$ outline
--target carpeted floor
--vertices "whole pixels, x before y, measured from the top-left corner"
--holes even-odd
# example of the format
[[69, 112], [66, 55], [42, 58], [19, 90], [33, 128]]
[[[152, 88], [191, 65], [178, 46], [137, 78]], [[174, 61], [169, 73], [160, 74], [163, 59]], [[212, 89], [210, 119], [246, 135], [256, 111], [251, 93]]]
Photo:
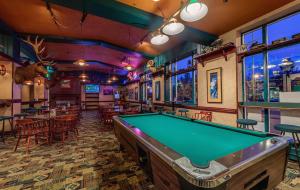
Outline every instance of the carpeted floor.
[[[49, 146], [45, 145], [37, 146], [33, 145], [30, 154], [26, 154], [23, 147], [19, 148], [16, 153], [12, 151], [16, 138], [8, 138], [5, 144], [0, 143], [0, 189], [10, 189], [14, 190], [21, 189], [47, 189], [51, 190], [58, 189], [64, 189], [73, 190], [77, 189], [126, 190], [151, 190], [155, 188], [146, 175], [126, 153], [118, 151], [119, 146], [117, 140], [112, 132], [105, 132], [97, 120], [95, 112], [89, 112], [83, 116], [80, 126], [80, 136], [78, 142], [73, 140], [68, 141], [63, 147], [58, 143]], [[300, 178], [296, 178], [298, 171], [290, 168], [287, 171], [287, 176], [284, 182], [279, 185], [276, 190], [300, 190]]]

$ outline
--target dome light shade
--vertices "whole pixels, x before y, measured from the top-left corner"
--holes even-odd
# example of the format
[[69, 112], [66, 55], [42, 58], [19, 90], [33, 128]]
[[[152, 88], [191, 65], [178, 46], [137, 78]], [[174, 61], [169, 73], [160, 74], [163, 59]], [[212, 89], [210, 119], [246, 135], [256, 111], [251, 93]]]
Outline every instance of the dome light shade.
[[125, 69], [129, 71], [131, 71], [133, 68], [129, 63], [126, 67], [125, 65]]
[[180, 18], [185, 21], [188, 22], [193, 22], [202, 19], [208, 12], [208, 7], [203, 3], [197, 2], [199, 1], [191, 0], [189, 4], [181, 10], [180, 14]]
[[115, 76], [116, 75], [112, 76], [111, 80], [113, 81], [117, 81], [119, 79]]
[[169, 37], [166, 35], [162, 34], [159, 32], [157, 33], [156, 33], [152, 36], [151, 41], [150, 39], [151, 44], [156, 45], [161, 45], [165, 43], [169, 40]]
[[73, 63], [80, 66], [87, 66], [87, 64], [85, 60], [84, 59], [80, 59], [75, 62]]
[[170, 22], [165, 25], [162, 30], [164, 34], [171, 35], [175, 35], [181, 33], [184, 29], [185, 28], [183, 24], [179, 22], [174, 18], [170, 20]]
[[29, 80], [26, 80], [22, 83], [25, 85], [30, 85], [28, 86], [33, 85], [33, 81]]
[[84, 73], [83, 73], [78, 77], [82, 79], [87, 79], [89, 77]]

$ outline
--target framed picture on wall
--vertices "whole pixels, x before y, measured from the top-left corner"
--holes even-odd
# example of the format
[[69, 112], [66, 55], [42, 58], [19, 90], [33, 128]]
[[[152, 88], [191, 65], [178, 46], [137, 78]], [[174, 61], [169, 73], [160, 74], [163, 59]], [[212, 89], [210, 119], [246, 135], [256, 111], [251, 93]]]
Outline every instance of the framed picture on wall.
[[134, 91], [135, 95], [135, 100], [138, 100], [138, 87], [135, 87], [135, 93]]
[[107, 89], [103, 89], [103, 95], [113, 95], [113, 89], [109, 88], [105, 88]]
[[128, 92], [128, 99], [133, 100], [134, 98], [134, 89], [129, 89]]
[[207, 102], [210, 103], [222, 103], [222, 68], [214, 68], [216, 69], [207, 70]]
[[155, 100], [160, 101], [160, 81], [156, 81], [155, 84]]

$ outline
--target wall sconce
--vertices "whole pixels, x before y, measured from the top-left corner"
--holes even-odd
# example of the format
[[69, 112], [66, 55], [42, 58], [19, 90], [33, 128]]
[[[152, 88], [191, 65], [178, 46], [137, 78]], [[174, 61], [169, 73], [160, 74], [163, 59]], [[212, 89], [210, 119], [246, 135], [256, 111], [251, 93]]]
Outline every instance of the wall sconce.
[[7, 71], [5, 65], [0, 65], [0, 75], [3, 76], [7, 73]]
[[33, 85], [33, 81], [29, 80], [26, 80], [22, 83], [25, 85]]
[[37, 81], [38, 86], [39, 86], [43, 83], [42, 82], [39, 78]]

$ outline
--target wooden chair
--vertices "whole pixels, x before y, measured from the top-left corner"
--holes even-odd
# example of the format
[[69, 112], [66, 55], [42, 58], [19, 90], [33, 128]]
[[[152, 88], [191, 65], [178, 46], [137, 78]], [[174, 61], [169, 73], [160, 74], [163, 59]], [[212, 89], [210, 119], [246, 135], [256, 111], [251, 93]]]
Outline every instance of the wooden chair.
[[56, 134], [57, 135], [61, 138], [60, 139], [63, 146], [65, 141], [66, 140], [69, 129], [71, 128], [72, 122], [70, 119], [64, 118], [56, 118], [55, 120], [54, 127], [52, 131], [52, 134], [54, 138]]
[[18, 139], [14, 149], [14, 151], [16, 151], [20, 142], [20, 141], [23, 137], [25, 140], [26, 146], [26, 150], [27, 154], [29, 152], [30, 142], [32, 137], [36, 138], [35, 139], [35, 142], [38, 143], [37, 134], [38, 136], [39, 131], [37, 127], [38, 126], [34, 124], [36, 123], [31, 119], [23, 119], [19, 120], [16, 120], [16, 125], [17, 137]]
[[210, 122], [212, 121], [212, 112], [204, 111], [202, 111], [198, 113], [195, 113], [194, 119], [207, 121]]
[[103, 115], [103, 124], [107, 127], [111, 128], [113, 125], [113, 116], [118, 115], [118, 113], [113, 111], [107, 111], [109, 112], [104, 112]]

